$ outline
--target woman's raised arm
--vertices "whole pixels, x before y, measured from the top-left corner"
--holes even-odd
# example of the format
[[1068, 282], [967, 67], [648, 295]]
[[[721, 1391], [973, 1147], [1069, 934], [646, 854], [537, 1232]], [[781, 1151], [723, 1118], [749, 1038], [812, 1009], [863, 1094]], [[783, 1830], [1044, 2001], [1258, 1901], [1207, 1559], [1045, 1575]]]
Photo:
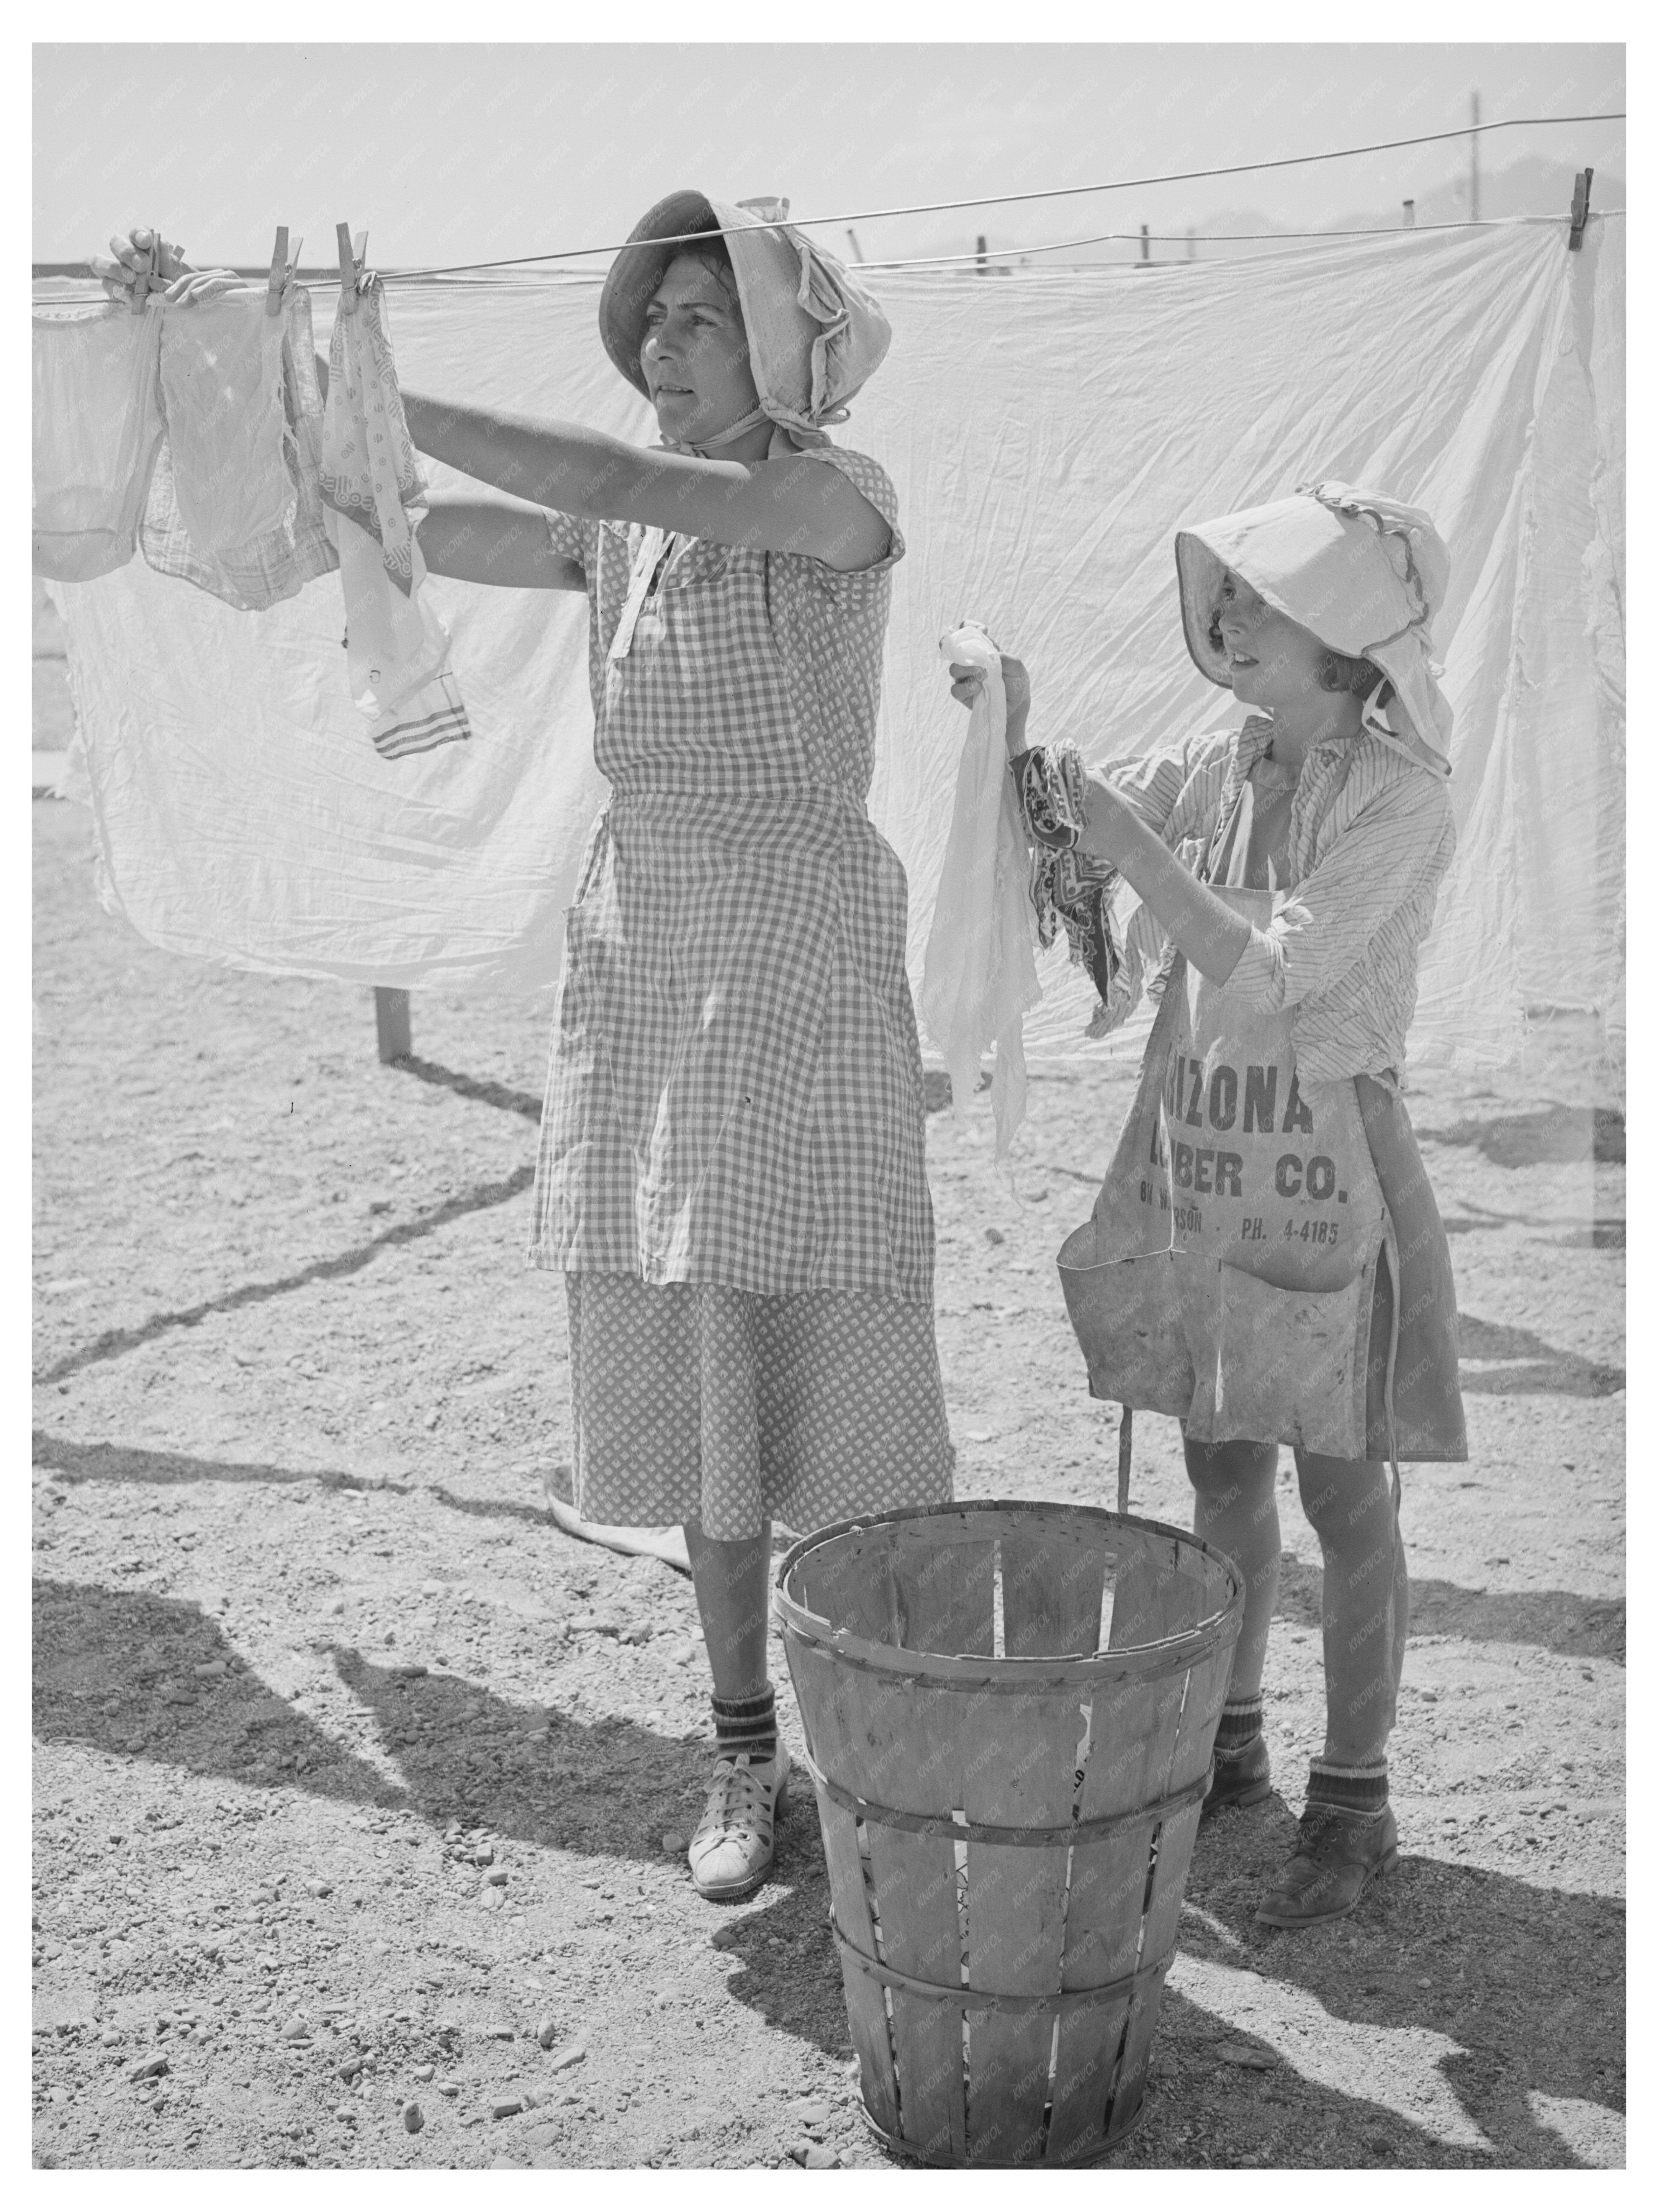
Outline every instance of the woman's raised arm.
[[581, 426], [436, 398], [404, 389], [402, 395], [410, 434], [419, 449], [479, 481], [539, 505], [592, 519], [639, 522], [754, 550], [814, 556], [838, 571], [864, 568], [883, 556], [890, 538], [889, 525], [839, 471], [799, 453], [744, 468], [743, 465], [639, 447]]

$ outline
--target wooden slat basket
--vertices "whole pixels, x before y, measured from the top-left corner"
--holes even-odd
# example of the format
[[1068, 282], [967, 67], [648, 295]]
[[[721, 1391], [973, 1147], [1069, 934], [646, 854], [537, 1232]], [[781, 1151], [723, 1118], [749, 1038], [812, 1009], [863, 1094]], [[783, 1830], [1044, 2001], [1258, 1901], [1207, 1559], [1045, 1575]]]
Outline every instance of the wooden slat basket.
[[1183, 1531], [1096, 1509], [987, 1500], [834, 1525], [794, 1546], [778, 1569], [776, 1601], [818, 1799], [850, 2026], [869, 2119], [890, 2148], [935, 2165], [1071, 2167], [1102, 2156], [1139, 2117], [1147, 2063], [1242, 1607], [1242, 1584], [1232, 1563]]

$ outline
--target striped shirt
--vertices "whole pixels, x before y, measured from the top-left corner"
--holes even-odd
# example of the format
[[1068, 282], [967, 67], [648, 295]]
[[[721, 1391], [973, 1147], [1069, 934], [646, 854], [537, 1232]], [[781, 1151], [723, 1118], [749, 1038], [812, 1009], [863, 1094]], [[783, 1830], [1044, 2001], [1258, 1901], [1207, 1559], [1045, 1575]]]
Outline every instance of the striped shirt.
[[[1327, 1082], [1364, 1073], [1399, 1085], [1417, 994], [1418, 956], [1456, 838], [1445, 783], [1368, 735], [1328, 740], [1308, 753], [1295, 791], [1282, 856], [1288, 888], [1275, 892], [1271, 929], [1256, 929], [1223, 989], [1262, 1012], [1291, 1011], [1294, 1046], [1305, 1079]], [[1172, 750], [1112, 763], [1102, 775], [1136, 814], [1188, 866], [1197, 870], [1272, 737], [1270, 719], [1253, 716], [1240, 729], [1204, 733]], [[1123, 963], [1094, 1027], [1097, 1035], [1119, 1026], [1147, 989], [1159, 996], [1173, 951], [1149, 908], [1140, 904], [1126, 927]]]

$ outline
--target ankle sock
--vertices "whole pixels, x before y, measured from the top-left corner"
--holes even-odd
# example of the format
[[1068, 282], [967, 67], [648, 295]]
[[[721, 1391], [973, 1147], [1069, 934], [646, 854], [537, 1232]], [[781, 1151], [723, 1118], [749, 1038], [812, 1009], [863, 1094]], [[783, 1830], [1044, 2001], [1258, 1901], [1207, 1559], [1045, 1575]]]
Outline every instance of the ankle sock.
[[727, 1700], [716, 1694], [711, 1699], [715, 1724], [717, 1755], [734, 1757], [746, 1753], [756, 1765], [768, 1762], [776, 1755], [775, 1688], [768, 1684], [764, 1691], [753, 1698]]
[[1228, 1698], [1224, 1705], [1214, 1747], [1216, 1756], [1223, 1758], [1239, 1754], [1261, 1733], [1263, 1723], [1263, 1699], [1259, 1692], [1249, 1697], [1238, 1698]]
[[1385, 1762], [1363, 1766], [1339, 1765], [1320, 1757], [1310, 1762], [1307, 1801], [1308, 1810], [1317, 1804], [1363, 1818], [1379, 1817], [1387, 1808], [1388, 1802], [1388, 1770]]

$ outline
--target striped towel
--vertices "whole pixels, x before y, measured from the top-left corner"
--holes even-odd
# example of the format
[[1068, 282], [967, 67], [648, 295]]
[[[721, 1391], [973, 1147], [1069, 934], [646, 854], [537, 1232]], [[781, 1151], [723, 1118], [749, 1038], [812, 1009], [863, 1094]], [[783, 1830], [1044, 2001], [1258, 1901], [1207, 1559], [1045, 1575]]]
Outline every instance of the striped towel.
[[351, 693], [370, 725], [370, 738], [383, 758], [398, 759], [471, 736], [465, 708], [449, 664], [450, 633], [421, 595], [427, 572], [416, 528], [425, 510], [425, 487], [404, 418], [387, 335], [382, 286], [373, 277], [358, 295], [353, 313], [337, 316], [331, 344], [330, 383], [324, 426], [321, 486], [328, 537], [337, 551], [347, 613], [345, 646]]

